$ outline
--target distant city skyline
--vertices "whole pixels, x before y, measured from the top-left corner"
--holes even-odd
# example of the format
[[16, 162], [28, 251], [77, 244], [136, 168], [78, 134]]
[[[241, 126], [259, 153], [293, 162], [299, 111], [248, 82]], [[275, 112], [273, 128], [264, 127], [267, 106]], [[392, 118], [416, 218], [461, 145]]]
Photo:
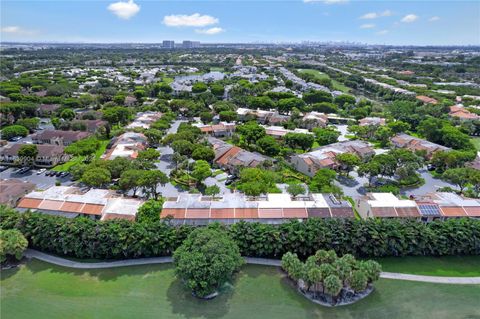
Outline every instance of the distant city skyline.
[[350, 42], [372, 44], [403, 45], [480, 45], [480, 1], [366, 1], [344, 0], [250, 1], [142, 1], [138, 0], [104, 1], [49, 1], [29, 0], [23, 1], [3, 0], [1, 4], [1, 42], [68, 42], [91, 43], [161, 43], [165, 40], [172, 40], [180, 44], [183, 40], [199, 41], [203, 43], [299, 43], [303, 41], [328, 42]]

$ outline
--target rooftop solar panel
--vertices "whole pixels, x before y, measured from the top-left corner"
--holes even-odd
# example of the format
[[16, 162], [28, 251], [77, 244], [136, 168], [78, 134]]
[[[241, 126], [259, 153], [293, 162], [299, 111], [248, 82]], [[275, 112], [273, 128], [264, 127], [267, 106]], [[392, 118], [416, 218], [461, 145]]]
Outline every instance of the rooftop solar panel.
[[441, 213], [437, 205], [429, 204], [421, 204], [423, 205], [418, 205], [421, 215], [426, 216], [441, 216]]

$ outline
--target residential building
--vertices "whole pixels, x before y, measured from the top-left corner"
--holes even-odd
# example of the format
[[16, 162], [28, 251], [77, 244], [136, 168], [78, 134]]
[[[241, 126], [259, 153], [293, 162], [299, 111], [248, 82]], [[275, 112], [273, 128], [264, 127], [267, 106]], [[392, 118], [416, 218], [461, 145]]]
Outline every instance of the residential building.
[[244, 121], [253, 119], [262, 124], [267, 124], [276, 125], [284, 123], [290, 121], [290, 116], [288, 115], [279, 114], [277, 111], [268, 111], [259, 109], [255, 110], [244, 108], [238, 108], [237, 113], [239, 120]]
[[231, 193], [214, 199], [198, 194], [181, 194], [175, 198], [169, 198], [164, 202], [161, 214], [161, 218], [171, 217], [174, 224], [204, 225], [213, 222], [219, 222], [230, 224], [242, 221], [275, 224], [282, 223], [291, 219], [304, 220], [310, 218], [354, 218], [353, 210], [350, 204], [346, 201], [338, 199], [330, 194], [312, 194], [294, 199], [288, 194], [268, 194], [264, 197], [253, 199], [239, 193]]
[[417, 204], [422, 215], [422, 219], [428, 221], [432, 219], [439, 218], [443, 219], [450, 218], [467, 217], [476, 218], [480, 218], [480, 200], [463, 197], [454, 193], [444, 192], [437, 192], [433, 193], [428, 193], [416, 200]]
[[97, 120], [76, 120], [72, 121], [72, 125], [74, 125], [77, 123], [85, 126], [85, 130], [90, 133], [95, 133], [101, 129], [106, 127], [108, 124], [108, 122], [100, 119], [95, 119]]
[[[38, 154], [33, 164], [38, 167], [52, 167], [60, 163], [62, 163], [68, 160], [69, 156], [64, 154], [64, 147], [57, 145], [37, 145]], [[27, 144], [17, 144], [19, 143], [11, 145], [10, 147], [3, 147], [0, 151], [0, 163], [10, 165], [24, 164], [25, 160], [21, 159], [18, 155], [18, 152], [22, 146]]]
[[456, 105], [454, 105], [450, 107], [450, 109], [449, 116], [452, 117], [457, 118], [464, 121], [476, 120], [480, 120], [480, 116], [476, 114], [471, 112], [462, 106]]
[[56, 215], [72, 218], [82, 215], [91, 217], [93, 219], [107, 220], [116, 218], [121, 219], [134, 220], [138, 209], [144, 202], [138, 199], [120, 197], [116, 195], [115, 191], [103, 189], [91, 189], [86, 192], [77, 187], [67, 186], [53, 186], [44, 191], [33, 191], [24, 196], [19, 202], [17, 207], [20, 211], [28, 209], [47, 214]]
[[365, 160], [371, 157], [375, 154], [374, 149], [366, 142], [358, 140], [349, 140], [320, 147], [310, 152], [302, 154], [294, 155], [290, 160], [290, 161], [296, 170], [308, 176], [313, 177], [318, 170], [322, 168], [334, 168], [338, 165], [335, 158], [338, 154], [347, 153], [351, 153], [356, 155], [362, 159]]
[[386, 120], [384, 118], [374, 117], [368, 117], [361, 119], [357, 122], [359, 122], [359, 126], [383, 126], [386, 124]]
[[84, 139], [92, 135], [90, 132], [78, 131], [73, 131], [51, 130], [45, 130], [38, 133], [32, 135], [32, 142], [36, 144], [47, 144], [63, 146], [67, 146], [79, 140]]
[[363, 218], [369, 218], [373, 217], [382, 218], [413, 218], [428, 222], [438, 219], [454, 218], [463, 217], [480, 218], [480, 200], [476, 199], [465, 198], [454, 193], [438, 192], [434, 193], [429, 193], [414, 200], [399, 199], [391, 193], [369, 193], [364, 197], [356, 201], [355, 205], [359, 214]]
[[310, 112], [305, 114], [301, 120], [300, 125], [302, 127], [311, 130], [318, 127], [322, 128], [326, 127], [326, 126], [328, 122], [328, 117], [326, 114], [318, 112]]
[[160, 112], [156, 112], [149, 111], [145, 112], [137, 113], [136, 119], [125, 128], [130, 129], [141, 128], [146, 129], [150, 128], [150, 125], [161, 118], [163, 114]]
[[426, 151], [426, 158], [429, 159], [432, 157], [435, 152], [442, 151], [447, 151], [451, 150], [450, 148], [440, 145], [415, 137], [408, 135], [404, 133], [401, 133], [391, 138], [391, 141], [394, 146], [398, 148], [405, 148], [410, 150], [414, 152], [419, 151]]
[[419, 95], [421, 96], [416, 96], [416, 99], [426, 104], [436, 104], [439, 102], [435, 99], [427, 96]]
[[43, 117], [48, 117], [54, 114], [61, 106], [60, 104], [42, 104], [38, 106], [38, 116]]
[[232, 136], [236, 129], [236, 124], [234, 123], [224, 122], [220, 122], [220, 123], [212, 125], [196, 124], [193, 125], [197, 127], [201, 130], [202, 134], [203, 133], [216, 137], [228, 137]]
[[148, 144], [148, 140], [146, 136], [141, 133], [131, 132], [127, 132], [115, 138], [114, 138], [108, 146], [106, 151], [102, 158], [106, 160], [111, 160], [117, 157], [122, 157], [127, 158], [134, 159], [138, 156], [138, 152], [142, 151], [146, 149]]
[[391, 193], [367, 193], [365, 197], [356, 201], [357, 210], [361, 217], [366, 219], [371, 217], [392, 218], [402, 217], [417, 218], [421, 216], [416, 204], [413, 200], [398, 199], [396, 196]]
[[280, 126], [264, 126], [266, 134], [272, 136], [277, 139], [282, 139], [286, 134], [291, 133], [310, 134], [314, 134], [305, 129], [296, 128], [293, 130], [286, 129]]
[[33, 183], [16, 179], [5, 179], [0, 181], [0, 205], [7, 205], [13, 207], [17, 205], [18, 200], [26, 194], [34, 190], [36, 185]]
[[256, 167], [265, 162], [268, 158], [260, 154], [250, 152], [236, 146], [227, 143], [214, 137], [208, 137], [208, 141], [213, 147], [215, 154], [214, 163], [220, 167], [224, 169], [228, 170], [232, 173], [238, 173], [241, 168], [248, 167]]

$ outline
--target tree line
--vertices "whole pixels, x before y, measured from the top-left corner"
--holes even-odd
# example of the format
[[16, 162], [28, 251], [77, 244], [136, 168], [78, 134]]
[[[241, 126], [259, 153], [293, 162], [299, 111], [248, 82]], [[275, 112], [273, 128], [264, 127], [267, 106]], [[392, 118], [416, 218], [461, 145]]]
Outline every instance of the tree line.
[[[351, 254], [357, 257], [371, 257], [417, 255], [471, 255], [480, 254], [480, 220], [464, 218], [426, 223], [411, 219], [374, 219], [362, 220], [340, 219], [318, 219], [314, 218], [301, 222], [293, 220], [279, 225], [241, 222], [225, 227], [230, 236], [238, 245], [243, 256], [279, 258], [286, 252], [295, 253], [302, 258], [312, 255], [319, 249], [334, 250], [338, 255]], [[185, 239], [195, 227], [191, 226], [172, 226], [168, 219], [160, 221], [147, 223], [116, 220], [100, 222], [85, 218], [70, 219], [62, 217], [28, 212], [21, 214], [10, 208], [0, 207], [0, 229], [17, 229], [23, 233], [28, 240], [31, 247], [47, 252], [81, 258], [119, 259], [170, 255]]]

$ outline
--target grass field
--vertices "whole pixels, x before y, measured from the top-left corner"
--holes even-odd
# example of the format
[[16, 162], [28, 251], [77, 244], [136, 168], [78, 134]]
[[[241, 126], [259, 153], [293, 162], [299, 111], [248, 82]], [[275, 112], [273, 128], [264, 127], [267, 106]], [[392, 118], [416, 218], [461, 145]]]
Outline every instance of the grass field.
[[[298, 71], [301, 73], [310, 74], [314, 75], [317, 79], [330, 79], [329, 75], [317, 70], [313, 69], [299, 69]], [[333, 79], [331, 79], [332, 81], [333, 89], [347, 93], [351, 90], [343, 84]]]
[[[83, 163], [86, 157], [84, 156], [75, 156], [75, 157], [71, 159], [71, 160], [60, 165], [55, 166], [52, 170], [55, 171], [68, 171], [70, 167]], [[95, 158], [98, 159], [105, 151], [107, 146], [110, 141], [111, 140], [101, 140], [100, 142], [100, 146], [95, 153]]]
[[310, 302], [299, 295], [290, 285], [278, 268], [261, 266], [245, 266], [238, 275], [232, 286], [225, 287], [220, 296], [210, 301], [201, 301], [196, 299], [175, 279], [172, 266], [168, 265], [141, 266], [99, 270], [73, 270], [54, 266], [35, 260], [17, 269], [2, 271], [1, 288], [1, 311], [0, 315], [2, 319], [19, 318], [50, 318], [214, 318], [363, 318], [376, 319], [417, 318], [428, 319], [457, 318], [480, 318], [480, 310], [478, 303], [480, 292], [480, 286], [440, 285], [380, 279], [376, 284], [376, 290], [367, 298], [353, 305], [330, 309]]
[[382, 265], [383, 271], [390, 272], [395, 272], [413, 274], [438, 276], [461, 277], [469, 277], [480, 276], [480, 256], [448, 256], [436, 257], [414, 256], [410, 256], [406, 257], [390, 257], [377, 259]]
[[478, 152], [479, 150], [480, 152], [480, 138], [476, 137], [477, 138], [472, 138], [471, 140]]

